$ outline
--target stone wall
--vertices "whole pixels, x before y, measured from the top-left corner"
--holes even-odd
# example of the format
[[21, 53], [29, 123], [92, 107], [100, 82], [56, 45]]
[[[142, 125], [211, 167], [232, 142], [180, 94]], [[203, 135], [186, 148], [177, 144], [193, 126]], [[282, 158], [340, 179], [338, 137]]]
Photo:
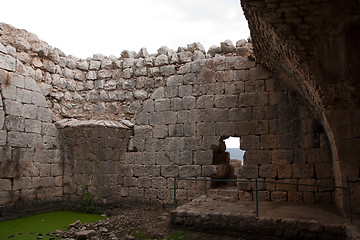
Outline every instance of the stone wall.
[[0, 48], [0, 73], [1, 93], [0, 100], [1, 104], [0, 115], [0, 199], [0, 205], [9, 207], [3, 211], [11, 211], [17, 208], [24, 208], [29, 204], [34, 205], [48, 203], [55, 203], [61, 201], [62, 197], [62, 167], [60, 156], [58, 138], [58, 132], [53, 122], [52, 110], [48, 106], [38, 84], [31, 74], [35, 70], [25, 69], [18, 57], [17, 49], [9, 45], [5, 47], [1, 43]]
[[124, 167], [122, 161], [128, 145], [129, 138], [132, 133], [132, 129], [121, 123], [110, 121], [93, 120], [88, 121], [66, 120], [66, 119], [57, 123], [60, 130], [60, 139], [62, 148], [64, 164], [63, 175], [63, 188], [64, 186], [63, 199], [66, 202], [74, 202], [78, 201], [78, 197], [84, 193], [84, 187], [88, 186], [90, 191], [93, 195], [96, 202], [103, 204], [113, 203], [120, 200], [123, 191], [122, 187], [123, 179], [123, 175], [128, 175], [128, 168]]
[[[0, 179], [8, 184], [0, 192], [6, 197], [2, 205], [6, 206], [17, 202], [12, 193], [17, 190], [19, 197], [31, 196], [28, 202], [38, 200], [47, 202], [55, 200], [74, 201], [81, 195], [80, 186], [87, 185], [98, 203], [109, 204], [125, 199], [170, 202], [172, 198], [174, 177], [208, 177], [217, 178], [231, 169], [225, 154], [219, 154], [224, 139], [230, 136], [241, 137], [241, 149], [245, 150], [244, 165], [230, 175], [240, 179], [258, 178], [279, 182], [335, 185], [328, 141], [322, 125], [316, 118], [309, 103], [291, 87], [285, 84], [276, 76], [254, 61], [250, 44], [245, 41], [238, 41], [235, 48], [230, 41], [223, 42], [220, 47], [213, 47], [206, 53], [200, 43], [194, 43], [175, 51], [162, 46], [156, 54], [148, 54], [144, 48], [137, 53], [130, 51], [123, 51], [120, 57], [96, 55], [92, 58], [84, 59], [68, 56], [37, 39], [34, 35], [3, 24], [0, 49], [1, 93], [4, 102], [1, 113], [6, 120], [2, 127], [1, 144], [2, 158]], [[260, 187], [262, 200], [313, 202], [333, 202], [334, 188], [319, 188], [276, 185], [264, 185]], [[178, 198], [189, 201], [201, 193], [198, 185], [182, 181], [178, 186]], [[238, 185], [237, 199], [252, 200], [252, 189], [251, 185]], [[35, 179], [41, 179], [40, 185], [24, 185]], [[24, 183], [16, 190], [12, 188], [17, 181]], [[10, 176], [6, 175], [13, 170], [17, 173]], [[26, 189], [34, 194], [29, 196]]]
[[[323, 125], [329, 139], [331, 148], [336, 184], [345, 186], [349, 176], [353, 206], [359, 212], [360, 200], [359, 196], [360, 188], [359, 180], [360, 174], [360, 160], [358, 156], [358, 150], [360, 146], [360, 135], [359, 126], [360, 120], [359, 97], [360, 87], [359, 74], [360, 64], [358, 52], [360, 51], [359, 42], [360, 5], [358, 1], [348, 1], [345, 5], [341, 2], [328, 0], [318, 1], [301, 1], [281, 0], [277, 1], [259, 0], [242, 0], [241, 4], [248, 22], [252, 37], [254, 41], [254, 51], [258, 61], [279, 74], [288, 84], [292, 84], [299, 94], [304, 96], [313, 106]], [[337, 204], [341, 210], [347, 211], [347, 193], [340, 190], [336, 194]]]

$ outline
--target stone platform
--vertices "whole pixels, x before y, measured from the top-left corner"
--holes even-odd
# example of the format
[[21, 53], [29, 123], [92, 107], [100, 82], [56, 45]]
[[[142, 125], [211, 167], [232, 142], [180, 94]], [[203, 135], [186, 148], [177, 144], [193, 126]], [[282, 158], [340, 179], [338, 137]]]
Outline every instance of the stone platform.
[[178, 207], [171, 212], [171, 223], [177, 226], [181, 226], [198, 231], [212, 232], [227, 235], [238, 236], [247, 239], [352, 239], [360, 239], [359, 228], [360, 219], [355, 219], [355, 224], [351, 225], [347, 219], [339, 215], [334, 207], [330, 205], [318, 204], [304, 204], [284, 202], [259, 202], [259, 217], [255, 217], [255, 202], [233, 201], [222, 201], [215, 198], [202, 196], [190, 202]]

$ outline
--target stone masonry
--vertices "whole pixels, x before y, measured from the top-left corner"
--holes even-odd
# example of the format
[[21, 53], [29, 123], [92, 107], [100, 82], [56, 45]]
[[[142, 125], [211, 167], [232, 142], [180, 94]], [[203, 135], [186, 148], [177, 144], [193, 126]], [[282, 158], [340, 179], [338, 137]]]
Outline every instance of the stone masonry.
[[[125, 50], [119, 57], [96, 54], [91, 58], [81, 59], [69, 56], [41, 41], [33, 34], [2, 23], [0, 43], [0, 81], [1, 85], [0, 126], [0, 204], [3, 208], [3, 216], [14, 210], [45, 203], [76, 202], [81, 194], [81, 185], [88, 185], [98, 204], [113, 204], [123, 200], [172, 202], [173, 177], [219, 177], [224, 159], [214, 156], [214, 151], [222, 145], [224, 139], [230, 136], [241, 137], [241, 149], [245, 150], [244, 164], [232, 175], [239, 179], [258, 179], [283, 182], [328, 185], [333, 187], [308, 187], [274, 184], [264, 184], [260, 186], [260, 199], [275, 201], [318, 202], [332, 203], [334, 199], [334, 177], [329, 144], [324, 128], [306, 99], [295, 90], [254, 60], [251, 44], [243, 40], [237, 42], [235, 47], [230, 41], [223, 42], [220, 47], [212, 46], [207, 53], [199, 42], [190, 44], [175, 51], [162, 46], [156, 54], [149, 54], [144, 47], [137, 53]], [[200, 186], [191, 182], [178, 183], [177, 197], [182, 200], [190, 200], [201, 194]], [[235, 199], [252, 200], [253, 188], [252, 184], [238, 184]]]
[[[336, 185], [343, 186], [350, 180], [352, 206], [359, 212], [360, 200], [360, 160], [358, 152], [360, 145], [360, 84], [359, 77], [360, 61], [359, 57], [360, 47], [360, 1], [309, 0], [298, 1], [286, 0], [242, 0], [241, 4], [248, 22], [253, 42], [254, 51], [257, 61], [278, 74], [287, 83], [293, 85], [299, 95], [304, 96], [313, 107], [329, 138]], [[339, 189], [336, 193], [336, 205], [345, 212], [348, 208], [347, 191]]]

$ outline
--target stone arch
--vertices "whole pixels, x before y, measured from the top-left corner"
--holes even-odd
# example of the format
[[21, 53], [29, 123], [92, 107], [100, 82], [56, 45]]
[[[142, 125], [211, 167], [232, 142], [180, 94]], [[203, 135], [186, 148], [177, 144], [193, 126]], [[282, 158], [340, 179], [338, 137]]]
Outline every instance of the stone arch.
[[[311, 3], [307, 5], [308, 12], [305, 17], [300, 17], [302, 11], [295, 11], [290, 14], [286, 12], [290, 8], [296, 9], [298, 6], [292, 2], [284, 1], [274, 4], [274, 8], [268, 8], [265, 1], [260, 0], [255, 3], [248, 1], [241, 2], [245, 14], [248, 21], [254, 44], [254, 49], [257, 60], [277, 72], [288, 84], [293, 85], [297, 92], [305, 97], [321, 120], [329, 140], [332, 153], [332, 161], [336, 184], [340, 186], [345, 186], [347, 176], [353, 179], [358, 179], [360, 171], [357, 155], [352, 149], [358, 149], [359, 144], [358, 137], [358, 131], [349, 129], [358, 129], [359, 121], [359, 84], [357, 72], [359, 68], [358, 56], [354, 55], [359, 49], [358, 39], [359, 29], [358, 3], [352, 2], [341, 8], [339, 2], [325, 1], [320, 4]], [[339, 189], [336, 193], [336, 204], [342, 211], [346, 212], [347, 204], [346, 193]], [[357, 195], [358, 184], [354, 182], [352, 186], [353, 196]], [[358, 197], [352, 197], [353, 206], [358, 205]], [[272, 15], [274, 9], [279, 13], [285, 13]], [[289, 3], [285, 8], [284, 2]]]

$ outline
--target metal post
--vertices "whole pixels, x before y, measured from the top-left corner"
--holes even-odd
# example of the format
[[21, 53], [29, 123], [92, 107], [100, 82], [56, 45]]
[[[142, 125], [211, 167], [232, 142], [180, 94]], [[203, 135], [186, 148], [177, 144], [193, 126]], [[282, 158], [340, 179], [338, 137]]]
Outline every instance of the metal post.
[[174, 178], [174, 206], [173, 206], [175, 210], [176, 208], [176, 178]]
[[256, 177], [255, 179], [255, 195], [256, 209], [255, 208], [256, 217], [260, 216], [258, 214], [258, 182]]
[[206, 197], [207, 193], [207, 189], [205, 188], [207, 188], [206, 184], [207, 186], [207, 183], [205, 175], [204, 176], [204, 194]]
[[352, 213], [352, 209], [351, 200], [350, 191], [349, 176], [346, 177], [347, 187], [347, 191], [348, 205], [349, 217], [350, 223], [353, 223]]

